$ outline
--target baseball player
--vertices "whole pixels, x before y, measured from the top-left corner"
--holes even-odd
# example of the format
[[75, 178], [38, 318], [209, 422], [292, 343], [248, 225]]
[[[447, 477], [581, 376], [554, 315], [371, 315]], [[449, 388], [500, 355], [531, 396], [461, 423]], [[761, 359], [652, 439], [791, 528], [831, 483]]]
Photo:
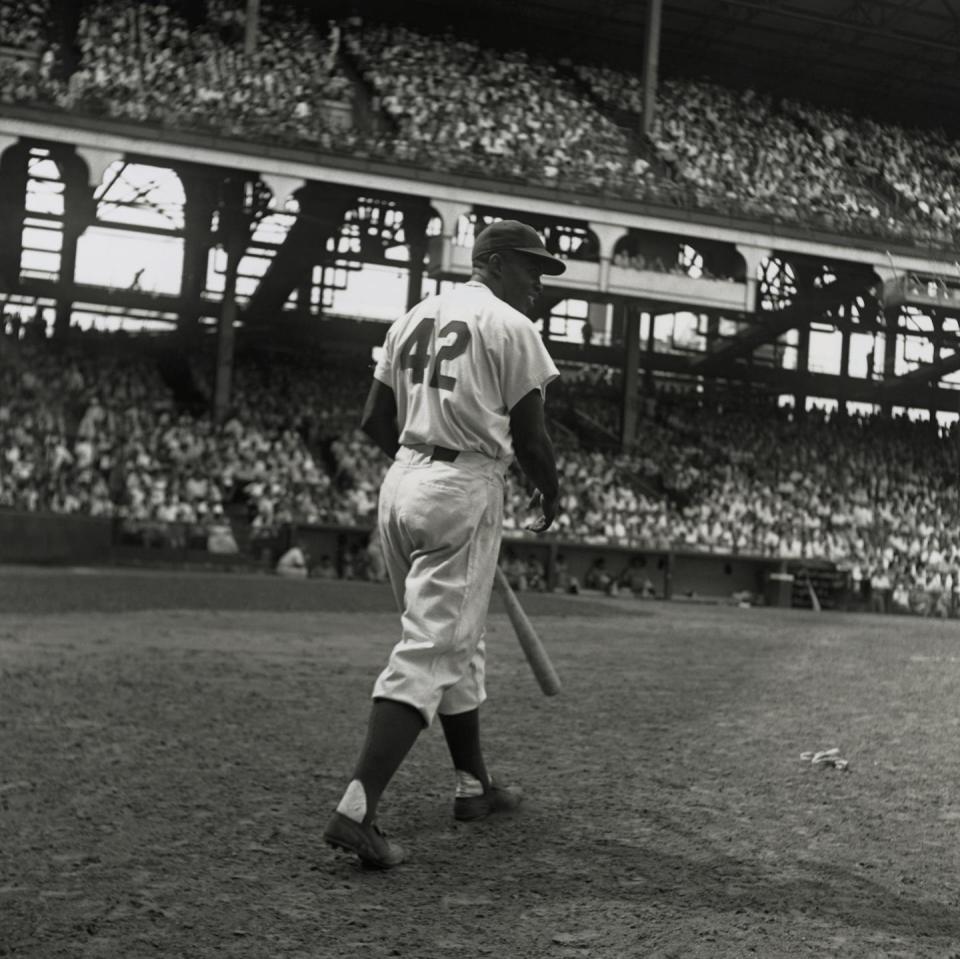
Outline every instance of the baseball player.
[[484, 627], [501, 541], [505, 474], [514, 456], [537, 491], [529, 505], [542, 513], [528, 528], [539, 533], [549, 528], [556, 514], [559, 491], [553, 448], [545, 428], [543, 405], [546, 387], [559, 373], [526, 314], [541, 289], [541, 274], [561, 275], [565, 263], [549, 254], [534, 229], [513, 219], [492, 224], [477, 236], [473, 252], [473, 276], [469, 282], [425, 300], [389, 328], [365, 408], [361, 427], [393, 461], [380, 490], [378, 525], [387, 572], [401, 613], [401, 637], [375, 683], [367, 735], [352, 777], [323, 834], [328, 845], [355, 853], [368, 867], [391, 868], [403, 862], [406, 853], [379, 830], [375, 818], [381, 794], [421, 732], [438, 715], [455, 769], [454, 817], [469, 821], [516, 809], [522, 798], [518, 788], [493, 784], [480, 746], [479, 709], [486, 697]]

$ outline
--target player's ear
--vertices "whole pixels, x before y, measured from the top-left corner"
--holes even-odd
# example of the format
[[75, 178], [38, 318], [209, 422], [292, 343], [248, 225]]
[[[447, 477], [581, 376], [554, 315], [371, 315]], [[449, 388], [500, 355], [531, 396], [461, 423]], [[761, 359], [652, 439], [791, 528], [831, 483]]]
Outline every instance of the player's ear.
[[498, 277], [502, 276], [505, 260], [501, 253], [495, 252], [490, 255], [487, 262], [489, 271], [493, 276]]

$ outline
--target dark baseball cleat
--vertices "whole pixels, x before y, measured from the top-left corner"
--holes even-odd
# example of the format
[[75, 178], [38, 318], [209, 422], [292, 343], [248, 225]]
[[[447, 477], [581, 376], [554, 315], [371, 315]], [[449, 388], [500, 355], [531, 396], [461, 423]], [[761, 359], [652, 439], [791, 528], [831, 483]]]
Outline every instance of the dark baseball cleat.
[[499, 786], [492, 783], [489, 788], [483, 795], [468, 797], [456, 797], [454, 804], [454, 817], [460, 821], [469, 821], [485, 818], [490, 815], [514, 812], [521, 804], [523, 797], [521, 789], [515, 786]]
[[333, 848], [356, 854], [365, 866], [380, 869], [390, 869], [404, 862], [406, 858], [404, 850], [398, 844], [390, 842], [375, 823], [367, 824], [359, 823], [340, 813], [334, 812], [323, 834], [324, 841]]

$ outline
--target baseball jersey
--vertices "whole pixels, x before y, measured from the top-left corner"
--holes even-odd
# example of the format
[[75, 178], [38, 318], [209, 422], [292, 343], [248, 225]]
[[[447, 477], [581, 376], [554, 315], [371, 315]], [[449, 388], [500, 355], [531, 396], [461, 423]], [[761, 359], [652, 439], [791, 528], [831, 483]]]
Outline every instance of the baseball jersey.
[[477, 451], [496, 459], [513, 459], [509, 414], [513, 406], [534, 388], [544, 392], [548, 383], [560, 375], [530, 319], [497, 297], [483, 282], [471, 281], [423, 301], [389, 328], [373, 377], [392, 388], [397, 402], [400, 445], [429, 444], [464, 451]]

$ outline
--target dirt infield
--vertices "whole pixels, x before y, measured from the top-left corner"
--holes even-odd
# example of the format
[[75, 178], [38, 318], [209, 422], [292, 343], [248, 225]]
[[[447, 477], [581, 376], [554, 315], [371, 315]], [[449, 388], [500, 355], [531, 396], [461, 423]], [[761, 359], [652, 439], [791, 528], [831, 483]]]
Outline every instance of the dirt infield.
[[[369, 688], [397, 632], [388, 591], [368, 585], [281, 582], [265, 577], [0, 571], [0, 955], [49, 959], [410, 957], [779, 957], [960, 957], [960, 634], [957, 623], [559, 597], [525, 598], [566, 686], [557, 699], [542, 698], [501, 613], [491, 616], [490, 704], [484, 708], [488, 758], [501, 779], [522, 783], [529, 797], [523, 813], [502, 822], [457, 825], [450, 814], [452, 779], [439, 730], [427, 731], [383, 799], [382, 825], [413, 852], [411, 862], [390, 873], [369, 873], [323, 846], [319, 834], [340, 793], [363, 734]], [[848, 772], [800, 761], [800, 753], [835, 746], [851, 764]]]

